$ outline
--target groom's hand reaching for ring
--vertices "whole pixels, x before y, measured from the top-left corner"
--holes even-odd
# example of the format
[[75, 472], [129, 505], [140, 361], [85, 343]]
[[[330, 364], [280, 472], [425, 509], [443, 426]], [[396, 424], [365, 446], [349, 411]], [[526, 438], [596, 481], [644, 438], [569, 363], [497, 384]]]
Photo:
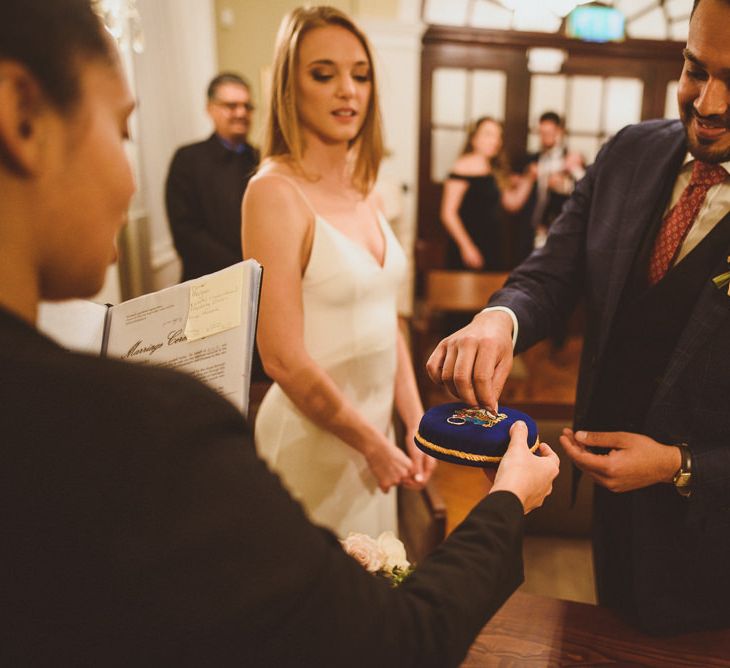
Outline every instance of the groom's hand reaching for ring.
[[503, 311], [490, 311], [478, 313], [468, 325], [442, 340], [437, 346], [427, 362], [426, 367], [429, 375], [434, 383], [446, 386], [449, 391], [469, 405], [479, 405], [496, 413], [498, 406], [498, 400], [512, 366], [513, 355], [512, 336], [513, 323], [511, 317]]

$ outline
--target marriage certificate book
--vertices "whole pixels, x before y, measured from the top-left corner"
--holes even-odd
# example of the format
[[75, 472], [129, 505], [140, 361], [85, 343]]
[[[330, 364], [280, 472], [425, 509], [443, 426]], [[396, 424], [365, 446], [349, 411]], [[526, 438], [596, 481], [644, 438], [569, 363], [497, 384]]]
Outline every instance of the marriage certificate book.
[[144, 364], [153, 364], [184, 371], [206, 383], [230, 401], [245, 415], [247, 411], [262, 272], [261, 265], [254, 260], [246, 260], [214, 273], [112, 306], [83, 300], [42, 303], [39, 311], [38, 328], [67, 349]]

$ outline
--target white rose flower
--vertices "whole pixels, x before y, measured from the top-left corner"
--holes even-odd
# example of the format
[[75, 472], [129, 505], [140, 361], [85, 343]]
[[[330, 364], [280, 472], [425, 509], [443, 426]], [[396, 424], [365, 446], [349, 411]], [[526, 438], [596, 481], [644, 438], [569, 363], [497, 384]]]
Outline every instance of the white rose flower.
[[386, 554], [376, 540], [364, 534], [351, 533], [341, 542], [346, 553], [354, 558], [368, 571], [372, 573], [376, 572], [383, 568], [386, 558]]
[[380, 534], [377, 540], [377, 543], [385, 555], [385, 562], [384, 566], [386, 570], [391, 571], [396, 567], [406, 571], [410, 566], [410, 562], [407, 560], [405, 548], [402, 542], [396, 537], [392, 531], [387, 531]]

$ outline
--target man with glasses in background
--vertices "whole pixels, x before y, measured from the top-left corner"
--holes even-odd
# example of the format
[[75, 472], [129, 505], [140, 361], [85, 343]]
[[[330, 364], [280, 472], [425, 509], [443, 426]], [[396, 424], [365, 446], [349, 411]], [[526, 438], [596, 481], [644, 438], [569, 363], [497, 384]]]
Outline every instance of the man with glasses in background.
[[174, 243], [182, 262], [182, 280], [192, 279], [224, 268], [241, 260], [241, 201], [246, 187], [259, 162], [259, 152], [246, 141], [254, 108], [251, 101], [250, 86], [239, 74], [224, 72], [216, 76], [209, 84], [207, 94], [207, 111], [214, 125], [214, 132], [207, 140], [178, 148], [172, 160], [166, 184], [166, 200], [167, 212]]

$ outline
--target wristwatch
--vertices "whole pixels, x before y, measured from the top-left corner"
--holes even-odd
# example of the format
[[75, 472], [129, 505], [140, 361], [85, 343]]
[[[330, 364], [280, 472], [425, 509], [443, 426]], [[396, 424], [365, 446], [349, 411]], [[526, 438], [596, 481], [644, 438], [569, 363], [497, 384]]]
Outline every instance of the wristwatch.
[[691, 487], [692, 481], [692, 461], [690, 448], [684, 443], [678, 445], [681, 456], [681, 463], [679, 468], [673, 476], [673, 483], [677, 492], [684, 497], [689, 497], [692, 491]]

